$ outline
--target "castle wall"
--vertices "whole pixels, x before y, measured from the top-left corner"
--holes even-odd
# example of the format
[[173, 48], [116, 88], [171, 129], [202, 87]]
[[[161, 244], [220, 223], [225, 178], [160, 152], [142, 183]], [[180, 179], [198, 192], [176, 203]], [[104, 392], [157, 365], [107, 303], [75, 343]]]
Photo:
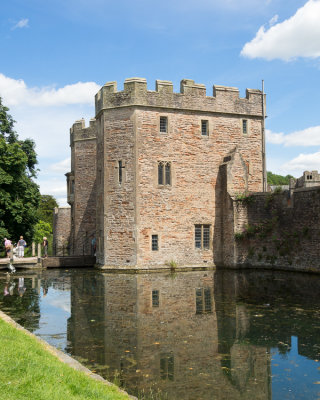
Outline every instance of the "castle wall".
[[[135, 146], [135, 119], [134, 112], [131, 108], [126, 109], [117, 108], [112, 110], [106, 110], [100, 120], [102, 127], [100, 134], [103, 138], [99, 138], [104, 148], [104, 158], [102, 183], [103, 189], [103, 194], [99, 192], [99, 222], [103, 226], [99, 225], [99, 243], [104, 245], [98, 249], [97, 256], [97, 263], [107, 266], [136, 265], [136, 239], [135, 216], [135, 196], [136, 181], [135, 167], [136, 163]], [[104, 211], [101, 219], [101, 212], [102, 207]]]
[[225, 260], [225, 266], [247, 266], [277, 268], [304, 271], [315, 271], [320, 272], [320, 244], [319, 240], [320, 232], [320, 187], [294, 189], [292, 198], [288, 198], [288, 191], [280, 194], [272, 193], [257, 193], [240, 200], [233, 196], [234, 234], [234, 246], [229, 250], [234, 252], [234, 263], [232, 264]]
[[[179, 111], [169, 111], [141, 109], [136, 111], [137, 117], [138, 187], [137, 200], [139, 257], [138, 265], [163, 264], [172, 260], [180, 264], [213, 263], [219, 232], [214, 230], [216, 213], [218, 205], [215, 193], [217, 186], [217, 179], [220, 163], [236, 146], [250, 165], [250, 173], [248, 179], [248, 187], [252, 190], [261, 190], [262, 163], [261, 158], [261, 120], [251, 119], [251, 134], [247, 137], [242, 134], [239, 119], [235, 117]], [[196, 249], [194, 243], [194, 228], [196, 224], [211, 224], [211, 244], [208, 250]], [[159, 186], [157, 181], [158, 161], [166, 161], [171, 163], [172, 184]], [[167, 134], [159, 133], [158, 121], [162, 114], [168, 117], [169, 130]], [[159, 251], [151, 251], [151, 234], [159, 234]], [[201, 120], [207, 120], [209, 125], [209, 136], [201, 135]]]
[[68, 200], [71, 207], [71, 249], [72, 255], [93, 255], [91, 241], [96, 235], [96, 120], [90, 120], [90, 126], [86, 128], [83, 120], [75, 123], [71, 129], [70, 133], [71, 151], [71, 172], [68, 177]]
[[[125, 81], [123, 92], [116, 92], [116, 83], [108, 83], [96, 94], [96, 118], [102, 126], [99, 140], [104, 144], [104, 165], [97, 168], [103, 172], [103, 193], [98, 191], [98, 232], [100, 247], [97, 256], [98, 264], [106, 266], [135, 266], [152, 267], [173, 261], [181, 265], [199, 265], [212, 264], [219, 250], [221, 230], [221, 224], [216, 229], [216, 217], [222, 201], [217, 195], [219, 166], [227, 156], [236, 150], [241, 154], [242, 162], [246, 169], [246, 180], [242, 183], [250, 190], [257, 191], [262, 189], [263, 170], [262, 163], [262, 93], [256, 90], [247, 90], [247, 97], [241, 100], [237, 89], [218, 86], [214, 87], [214, 96], [207, 97], [205, 87], [190, 80], [182, 80], [180, 93], [173, 93], [172, 82], [158, 81], [156, 91], [148, 91], [145, 79], [133, 78]], [[210, 225], [210, 249], [195, 249], [195, 225]], [[171, 167], [171, 185], [158, 185], [158, 161], [169, 162]], [[159, 119], [167, 116], [168, 133], [160, 133]], [[155, 252], [151, 246], [152, 235], [158, 235], [159, 249]], [[208, 125], [208, 136], [201, 133], [201, 123], [204, 119]], [[123, 182], [119, 184], [119, 160], [123, 168]], [[242, 132], [242, 119], [247, 121], [247, 133]]]
[[60, 207], [54, 209], [53, 216], [53, 254], [57, 256], [67, 255], [68, 249], [70, 243], [71, 225], [71, 207]]

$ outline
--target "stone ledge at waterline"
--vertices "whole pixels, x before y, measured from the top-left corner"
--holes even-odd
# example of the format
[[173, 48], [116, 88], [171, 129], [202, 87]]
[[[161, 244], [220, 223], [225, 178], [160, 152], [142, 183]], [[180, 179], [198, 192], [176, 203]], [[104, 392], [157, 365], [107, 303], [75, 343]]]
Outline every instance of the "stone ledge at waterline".
[[94, 373], [80, 363], [76, 360], [54, 347], [50, 345], [45, 341], [27, 330], [17, 323], [11, 318], [0, 310], [0, 318], [4, 321], [25, 334], [31, 337], [41, 344], [45, 350], [52, 354], [65, 364], [66, 364], [75, 370], [79, 371], [91, 378], [101, 382], [108, 386], [115, 387], [124, 395], [127, 395], [129, 399], [138, 400], [136, 397], [128, 395], [128, 393], [103, 378], [99, 375]]

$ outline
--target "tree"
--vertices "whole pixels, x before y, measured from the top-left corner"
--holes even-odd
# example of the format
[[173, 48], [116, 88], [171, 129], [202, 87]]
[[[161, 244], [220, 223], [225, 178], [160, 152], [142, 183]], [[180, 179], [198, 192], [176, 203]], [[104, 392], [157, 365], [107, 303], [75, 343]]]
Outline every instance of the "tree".
[[52, 228], [53, 220], [53, 212], [54, 208], [58, 207], [58, 204], [56, 200], [53, 196], [49, 195], [41, 195], [39, 207], [38, 212], [39, 220], [49, 223]]
[[295, 178], [291, 175], [288, 175], [284, 176], [271, 173], [273, 172], [268, 171], [267, 174], [267, 180], [269, 185], [289, 185], [290, 179], [291, 178]]
[[0, 97], [0, 235], [1, 243], [4, 236], [7, 236], [14, 241], [19, 239], [20, 234], [24, 236], [27, 242], [32, 240], [35, 225], [38, 220], [38, 216], [37, 211], [40, 199], [40, 194], [38, 186], [32, 179], [36, 177], [37, 169], [36, 171], [37, 158], [35, 150], [35, 144], [32, 139], [20, 140], [13, 128], [15, 120], [8, 113], [9, 109], [3, 105]]
[[43, 241], [43, 237], [45, 237], [49, 238], [49, 242], [52, 237], [52, 226], [48, 223], [41, 220], [35, 225], [34, 237], [33, 238], [36, 243], [40, 243]]

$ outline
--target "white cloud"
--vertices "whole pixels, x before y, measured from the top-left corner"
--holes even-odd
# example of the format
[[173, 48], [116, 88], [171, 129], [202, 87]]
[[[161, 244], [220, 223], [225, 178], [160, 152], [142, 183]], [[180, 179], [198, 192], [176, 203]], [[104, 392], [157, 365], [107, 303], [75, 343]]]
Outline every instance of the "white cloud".
[[287, 147], [292, 146], [320, 146], [320, 126], [313, 126], [315, 127], [310, 127], [303, 130], [293, 132], [288, 134], [280, 133], [274, 133], [270, 130], [266, 130], [266, 142], [273, 144], [281, 144]]
[[14, 30], [18, 28], [25, 28], [29, 27], [28, 22], [29, 24], [29, 20], [27, 19], [21, 19], [17, 24], [12, 27], [12, 30]]
[[18, 80], [10, 78], [0, 73], [0, 95], [7, 106], [18, 105], [43, 106], [57, 106], [75, 104], [92, 104], [94, 100], [94, 96], [101, 87], [94, 82], [80, 82], [68, 85], [58, 89], [52, 86], [39, 88], [40, 87], [28, 87], [22, 79]]
[[295, 176], [300, 176], [302, 171], [320, 170], [320, 150], [319, 152], [308, 154], [301, 153], [296, 157], [288, 162], [282, 165], [283, 170], [299, 172]]
[[[59, 297], [52, 298], [48, 297], [46, 300], [47, 303], [54, 307], [61, 309], [66, 312], [70, 313], [71, 311], [70, 297], [69, 293], [65, 293], [60, 290], [59, 291]], [[54, 289], [57, 290], [59, 289]]]
[[280, 16], [276, 15], [270, 19], [269, 24], [270, 27], [274, 25], [278, 20], [279, 17]]
[[244, 45], [241, 55], [251, 58], [263, 58], [269, 60], [276, 59], [280, 59], [288, 61], [298, 57], [316, 58], [320, 56], [320, 0], [310, 0], [302, 7], [290, 18], [267, 29], [263, 25], [258, 31], [254, 39]]
[[57, 163], [52, 164], [50, 167], [51, 170], [57, 172], [66, 173], [70, 171], [71, 165], [71, 158], [69, 157]]
[[52, 195], [55, 197], [61, 197], [66, 196], [66, 179], [62, 174], [62, 176], [61, 180], [57, 181], [53, 179], [47, 182], [42, 180], [40, 183], [40, 190], [42, 194], [47, 194]]

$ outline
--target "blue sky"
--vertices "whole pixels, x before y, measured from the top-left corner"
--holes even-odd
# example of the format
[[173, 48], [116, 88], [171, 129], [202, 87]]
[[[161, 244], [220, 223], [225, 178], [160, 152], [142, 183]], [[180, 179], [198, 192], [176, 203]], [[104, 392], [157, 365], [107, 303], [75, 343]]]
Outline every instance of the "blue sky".
[[149, 90], [154, 90], [156, 79], [173, 80], [175, 91], [179, 91], [179, 80], [187, 78], [206, 85], [208, 95], [212, 95], [213, 84], [239, 87], [241, 97], [245, 96], [245, 88], [261, 88], [261, 80], [264, 79], [267, 96], [267, 169], [277, 173], [300, 176], [305, 169], [320, 169], [320, 119], [319, 115], [320, 95], [320, 0], [170, 0], [107, 1], [103, 0], [12, 0], [1, 4], [0, 25], [0, 95], [16, 121], [16, 129], [21, 138], [32, 137], [36, 142], [40, 169], [38, 180], [42, 194], [53, 194], [64, 205], [66, 196], [65, 174], [70, 168], [69, 129], [74, 121], [83, 117], [88, 121], [94, 114], [94, 95], [106, 81], [117, 81], [120, 91], [126, 78], [137, 76], [147, 78]]

